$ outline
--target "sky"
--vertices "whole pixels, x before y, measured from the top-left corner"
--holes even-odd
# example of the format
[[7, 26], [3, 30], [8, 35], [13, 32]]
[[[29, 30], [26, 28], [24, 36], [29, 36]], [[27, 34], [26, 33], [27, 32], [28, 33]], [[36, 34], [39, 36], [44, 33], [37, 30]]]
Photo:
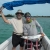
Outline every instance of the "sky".
[[[29, 5], [25, 5], [17, 7], [14, 7], [14, 10], [8, 10], [5, 8], [4, 7], [3, 12], [5, 15], [10, 14], [14, 15], [17, 11], [19, 9], [21, 9], [24, 13], [29, 12], [30, 12], [32, 16], [38, 16], [36, 15], [43, 16], [50, 16], [50, 4], [46, 3], [47, 4], [37, 4]], [[7, 2], [14, 1], [12, 0], [0, 0], [0, 6], [1, 8], [2, 4]]]

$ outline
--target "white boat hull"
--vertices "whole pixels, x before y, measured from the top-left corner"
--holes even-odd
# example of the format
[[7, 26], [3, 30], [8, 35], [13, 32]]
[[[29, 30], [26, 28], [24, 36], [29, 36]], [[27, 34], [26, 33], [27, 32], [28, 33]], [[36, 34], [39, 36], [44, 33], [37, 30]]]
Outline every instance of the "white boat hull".
[[[0, 45], [0, 50], [12, 50], [12, 37], [11, 37], [8, 39]], [[50, 50], [50, 42], [49, 38], [45, 35], [42, 40], [42, 42], [43, 48], [40, 50]], [[20, 50], [19, 46], [18, 45], [16, 49], [19, 50]]]

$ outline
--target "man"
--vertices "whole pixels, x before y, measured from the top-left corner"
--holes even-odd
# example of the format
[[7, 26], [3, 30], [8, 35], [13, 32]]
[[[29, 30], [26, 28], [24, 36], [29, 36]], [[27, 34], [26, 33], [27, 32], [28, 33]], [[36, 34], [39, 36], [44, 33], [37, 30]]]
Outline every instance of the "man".
[[[43, 37], [44, 36], [42, 27], [40, 25], [37, 21], [38, 20], [33, 19], [32, 21], [31, 16], [31, 15], [28, 11], [27, 13], [25, 13], [26, 22], [25, 23], [23, 27], [24, 27], [24, 34], [28, 36], [33, 36], [38, 34], [37, 28], [36, 27], [40, 28], [40, 33]], [[36, 50], [36, 47], [34, 47], [35, 49]], [[30, 42], [29, 39], [28, 42]], [[35, 44], [34, 42], [33, 44]]]
[[27, 13], [24, 14], [26, 15], [24, 15], [26, 19], [26, 21], [23, 27], [24, 27], [24, 34], [27, 35], [31, 36], [39, 34], [38, 33], [37, 28], [35, 27], [39, 27], [40, 28], [40, 32], [42, 36], [44, 36], [42, 27], [40, 25], [37, 21], [38, 20], [33, 19], [32, 21], [31, 16], [31, 15], [28, 11]]
[[[7, 20], [3, 13], [1, 9], [0, 12], [0, 13], [4, 21], [5, 22], [12, 25], [14, 28], [13, 34], [12, 37], [12, 42], [13, 46], [12, 50], [16, 50], [16, 45], [17, 47], [19, 43], [20, 45], [20, 50], [23, 50], [24, 43], [24, 39], [20, 38], [23, 34], [23, 27], [22, 16], [25, 14], [21, 11], [23, 10], [18, 10], [16, 13], [16, 18], [8, 19]], [[17, 50], [18, 50], [18, 49], [17, 48]]]

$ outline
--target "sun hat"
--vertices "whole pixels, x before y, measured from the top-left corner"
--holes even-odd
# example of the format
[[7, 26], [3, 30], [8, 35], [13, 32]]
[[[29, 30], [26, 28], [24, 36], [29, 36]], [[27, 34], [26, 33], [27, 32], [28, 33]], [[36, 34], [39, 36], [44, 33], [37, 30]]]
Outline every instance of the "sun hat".
[[16, 15], [19, 14], [25, 15], [24, 14], [22, 11], [22, 10], [19, 9], [16, 13]]

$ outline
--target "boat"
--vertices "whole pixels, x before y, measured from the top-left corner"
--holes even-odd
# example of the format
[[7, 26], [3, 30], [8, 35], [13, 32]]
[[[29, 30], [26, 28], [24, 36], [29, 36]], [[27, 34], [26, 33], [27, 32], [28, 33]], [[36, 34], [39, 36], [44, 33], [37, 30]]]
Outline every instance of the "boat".
[[[0, 50], [12, 50], [12, 36], [9, 38], [1, 44], [0, 45]], [[42, 45], [41, 50], [50, 50], [50, 40], [46, 35], [45, 33], [45, 35], [42, 39]], [[16, 49], [21, 50], [19, 48], [19, 44], [16, 48]], [[23, 48], [23, 50], [24, 50], [24, 49]], [[34, 50], [34, 49], [33, 48], [33, 50]]]
[[[6, 8], [8, 10], [13, 10], [13, 7], [21, 6], [25, 4], [30, 4], [28, 5], [33, 4], [39, 4], [50, 3], [50, 0], [29, 0], [31, 1], [26, 0], [28, 1], [25, 0], [21, 1], [20, 2], [18, 1], [8, 2], [3, 4], [2, 7]], [[0, 45], [0, 50], [12, 50], [12, 36], [9, 38], [1, 44]], [[42, 45], [41, 50], [50, 50], [50, 40], [44, 32], [45, 35], [42, 40]], [[16, 48], [17, 50], [21, 50], [19, 48], [19, 44]], [[10, 5], [10, 3], [11, 3], [11, 4]], [[23, 50], [24, 50], [24, 49], [23, 48]], [[34, 50], [34, 49], [33, 48], [33, 50]]]

